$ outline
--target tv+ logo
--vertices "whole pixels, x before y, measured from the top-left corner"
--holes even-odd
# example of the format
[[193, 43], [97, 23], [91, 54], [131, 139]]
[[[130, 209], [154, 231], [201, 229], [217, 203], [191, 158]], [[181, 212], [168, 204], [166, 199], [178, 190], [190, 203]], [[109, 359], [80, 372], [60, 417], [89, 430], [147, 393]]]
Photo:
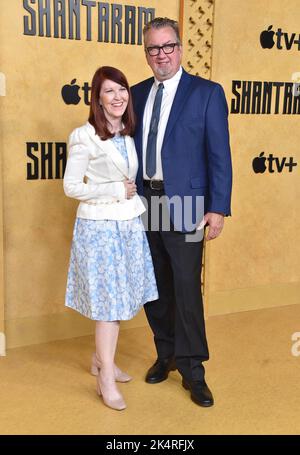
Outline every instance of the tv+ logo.
[[274, 35], [276, 35], [276, 45], [277, 49], [281, 50], [283, 49], [290, 50], [293, 45], [297, 45], [298, 50], [300, 51], [300, 34], [298, 34], [298, 38], [296, 40], [296, 33], [287, 34], [287, 32], [283, 32], [281, 28], [278, 28], [276, 32], [272, 30], [273, 26], [274, 25], [270, 25], [267, 30], [263, 31], [260, 35], [260, 41], [262, 48], [267, 49], [271, 49], [274, 47], [275, 43], [274, 39]]
[[[268, 173], [273, 173], [277, 171], [278, 173], [282, 173], [284, 168], [287, 167], [289, 172], [293, 172], [294, 168], [297, 164], [292, 156], [288, 158], [286, 157], [281, 158], [275, 157], [270, 153], [268, 157], [264, 157], [264, 152], [261, 152], [259, 156], [254, 158], [252, 162], [252, 166], [255, 173], [264, 173], [268, 169]], [[268, 162], [268, 166], [266, 165], [266, 161]]]
[[76, 84], [77, 79], [75, 77], [70, 83], [63, 86], [61, 90], [61, 95], [63, 99], [64, 102], [68, 105], [77, 105], [81, 101], [81, 97], [79, 94], [79, 90], [83, 90], [83, 96], [84, 102], [86, 105], [90, 105], [90, 94], [91, 88], [88, 82], [84, 82], [83, 86], [81, 88], [80, 86]]

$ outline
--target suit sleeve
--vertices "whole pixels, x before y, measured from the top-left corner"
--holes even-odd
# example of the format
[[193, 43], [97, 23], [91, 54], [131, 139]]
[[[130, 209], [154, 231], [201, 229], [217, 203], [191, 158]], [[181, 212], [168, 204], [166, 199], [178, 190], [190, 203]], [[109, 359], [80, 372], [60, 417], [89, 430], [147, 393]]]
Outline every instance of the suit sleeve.
[[227, 216], [231, 214], [230, 206], [232, 186], [232, 167], [229, 137], [228, 122], [228, 107], [223, 89], [218, 83], [211, 94], [208, 103], [206, 114], [206, 144], [208, 165], [209, 187], [209, 199], [207, 211], [211, 212], [222, 213]]
[[125, 200], [125, 187], [123, 182], [93, 183], [85, 183], [84, 178], [91, 156], [89, 151], [88, 140], [84, 131], [77, 129], [71, 133], [69, 140], [69, 154], [65, 171], [63, 185], [66, 196], [77, 199], [81, 201], [100, 201], [108, 196], [116, 198], [116, 200]]

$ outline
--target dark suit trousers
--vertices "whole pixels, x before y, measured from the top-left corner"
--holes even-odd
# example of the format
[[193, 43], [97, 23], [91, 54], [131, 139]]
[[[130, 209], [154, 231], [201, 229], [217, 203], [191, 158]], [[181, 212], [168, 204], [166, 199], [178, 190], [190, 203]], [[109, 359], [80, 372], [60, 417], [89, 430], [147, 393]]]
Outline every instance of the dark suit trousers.
[[[144, 307], [149, 324], [153, 332], [158, 358], [163, 359], [175, 357], [176, 365], [179, 371], [186, 379], [204, 380], [204, 369], [202, 362], [209, 358], [206, 336], [200, 278], [201, 274], [203, 242], [186, 242], [186, 235], [173, 229], [165, 231], [160, 227], [159, 231], [152, 231], [148, 228], [147, 235], [152, 256], [159, 295], [159, 300], [147, 303]], [[144, 195], [147, 200], [149, 209], [151, 196], [160, 196], [165, 193], [149, 189], [144, 187]], [[151, 208], [148, 212], [148, 225], [151, 226]], [[165, 206], [162, 210], [168, 210]]]

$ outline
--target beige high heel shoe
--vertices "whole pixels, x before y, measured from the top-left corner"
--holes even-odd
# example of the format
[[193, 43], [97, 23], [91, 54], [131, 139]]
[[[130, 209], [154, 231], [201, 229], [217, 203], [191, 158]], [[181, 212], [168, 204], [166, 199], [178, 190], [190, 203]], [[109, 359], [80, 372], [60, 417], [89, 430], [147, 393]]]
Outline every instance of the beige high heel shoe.
[[103, 393], [104, 389], [103, 383], [101, 386], [101, 383], [100, 374], [97, 375], [97, 380], [96, 385], [97, 383], [96, 391], [97, 389], [97, 394], [101, 397], [105, 405], [110, 408], [116, 410], [120, 411], [126, 409], [126, 404], [121, 394], [119, 398], [115, 399], [112, 400], [105, 396], [105, 393]]
[[[130, 376], [126, 373], [122, 371], [116, 366], [115, 367], [115, 381], [123, 383], [128, 382], [132, 380], [132, 377]], [[101, 365], [99, 361], [96, 356], [96, 353], [93, 353], [92, 358], [91, 367], [90, 371], [92, 375], [97, 376], [98, 376], [99, 373], [101, 368]]]

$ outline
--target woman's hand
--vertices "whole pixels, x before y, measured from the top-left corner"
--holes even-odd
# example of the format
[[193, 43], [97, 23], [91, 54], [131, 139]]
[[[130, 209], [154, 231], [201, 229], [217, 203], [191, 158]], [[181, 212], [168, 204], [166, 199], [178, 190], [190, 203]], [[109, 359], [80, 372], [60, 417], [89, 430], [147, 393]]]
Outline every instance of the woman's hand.
[[125, 187], [126, 195], [126, 199], [131, 199], [136, 193], [137, 192], [137, 188], [135, 182], [132, 180], [131, 180], [128, 179], [123, 181]]

